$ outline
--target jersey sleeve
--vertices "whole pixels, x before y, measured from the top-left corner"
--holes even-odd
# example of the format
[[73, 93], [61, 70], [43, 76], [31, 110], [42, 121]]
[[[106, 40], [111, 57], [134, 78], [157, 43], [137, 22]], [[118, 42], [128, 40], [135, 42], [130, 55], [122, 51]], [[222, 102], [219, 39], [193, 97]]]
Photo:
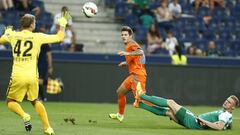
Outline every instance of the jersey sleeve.
[[49, 35], [47, 34], [39, 33], [38, 37], [39, 35], [39, 42], [41, 42], [41, 44], [53, 43], [60, 42], [64, 39], [64, 32], [62, 31], [58, 31], [58, 33], [56, 34]]
[[2, 44], [9, 42], [10, 42], [10, 34], [5, 34], [1, 37], [0, 38], [0, 43], [4, 43]]
[[220, 114], [219, 117], [219, 121], [224, 121], [222, 122], [227, 123], [229, 120], [230, 122], [230, 120], [232, 116], [233, 115], [227, 112], [224, 112]]

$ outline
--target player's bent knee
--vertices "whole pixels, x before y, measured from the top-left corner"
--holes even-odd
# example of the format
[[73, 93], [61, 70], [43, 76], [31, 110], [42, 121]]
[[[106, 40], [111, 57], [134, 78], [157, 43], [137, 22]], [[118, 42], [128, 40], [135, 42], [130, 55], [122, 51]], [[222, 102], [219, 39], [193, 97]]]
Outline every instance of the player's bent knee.
[[117, 95], [120, 96], [124, 96], [126, 94], [124, 92], [118, 91], [117, 90]]
[[35, 106], [36, 102], [40, 101], [38, 99], [34, 99], [36, 100], [30, 101], [33, 106]]
[[167, 102], [169, 106], [175, 106], [177, 103], [172, 99], [168, 99]]
[[9, 99], [9, 97], [6, 101], [7, 105], [9, 102], [17, 102], [17, 101], [13, 99]]
[[117, 95], [120, 96], [124, 96], [128, 91], [128, 90], [121, 87], [117, 90]]

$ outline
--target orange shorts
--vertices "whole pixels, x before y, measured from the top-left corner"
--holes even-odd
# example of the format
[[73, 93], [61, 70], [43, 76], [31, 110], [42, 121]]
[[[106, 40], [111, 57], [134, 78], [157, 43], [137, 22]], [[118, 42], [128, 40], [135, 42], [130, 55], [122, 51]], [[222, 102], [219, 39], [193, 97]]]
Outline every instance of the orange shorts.
[[135, 95], [137, 83], [140, 82], [141, 86], [143, 91], [146, 91], [146, 87], [145, 89], [146, 83], [146, 76], [142, 75], [130, 74], [123, 82], [122, 84], [130, 91], [132, 91], [134, 95]]

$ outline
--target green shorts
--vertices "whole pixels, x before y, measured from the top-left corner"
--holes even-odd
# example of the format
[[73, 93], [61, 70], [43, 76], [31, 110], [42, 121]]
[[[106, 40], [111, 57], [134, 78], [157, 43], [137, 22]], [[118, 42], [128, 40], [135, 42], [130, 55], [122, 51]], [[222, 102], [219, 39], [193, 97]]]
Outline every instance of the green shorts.
[[176, 116], [176, 117], [179, 122], [179, 124], [187, 128], [192, 129], [204, 129], [197, 123], [197, 119], [195, 115], [190, 111], [183, 107], [182, 106], [178, 112], [177, 112], [175, 116]]

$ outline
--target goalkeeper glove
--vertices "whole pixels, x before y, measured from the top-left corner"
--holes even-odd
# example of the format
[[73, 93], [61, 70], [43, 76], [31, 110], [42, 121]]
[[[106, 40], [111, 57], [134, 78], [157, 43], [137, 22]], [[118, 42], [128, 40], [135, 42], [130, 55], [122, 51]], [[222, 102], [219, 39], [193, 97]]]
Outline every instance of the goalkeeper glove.
[[71, 19], [71, 16], [69, 12], [67, 11], [65, 11], [61, 13], [61, 17], [62, 18], [58, 19], [58, 23], [60, 26], [65, 28], [68, 20]]
[[72, 18], [70, 14], [71, 13], [67, 11], [63, 11], [61, 14], [61, 16], [65, 18], [67, 21], [71, 19]]
[[5, 30], [4, 34], [8, 35], [12, 33], [13, 31], [13, 26], [8, 26], [4, 28], [6, 29]]
[[65, 28], [67, 24], [67, 20], [63, 17], [62, 16], [59, 20], [58, 18], [58, 23], [61, 27]]

